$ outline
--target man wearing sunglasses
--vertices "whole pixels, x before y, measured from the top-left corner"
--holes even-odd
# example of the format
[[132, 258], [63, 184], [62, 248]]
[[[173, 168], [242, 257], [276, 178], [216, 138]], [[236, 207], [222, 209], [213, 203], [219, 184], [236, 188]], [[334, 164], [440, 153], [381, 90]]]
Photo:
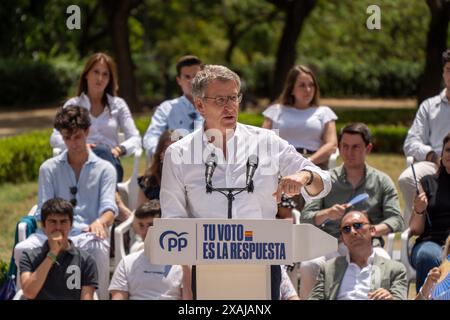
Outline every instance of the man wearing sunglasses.
[[153, 115], [149, 126], [143, 138], [143, 146], [146, 151], [148, 161], [150, 161], [156, 149], [160, 136], [165, 130], [172, 129], [183, 129], [185, 135], [197, 129], [197, 126], [202, 123], [203, 119], [193, 104], [192, 91], [192, 81], [198, 71], [203, 68], [203, 63], [198, 57], [191, 55], [180, 57], [176, 65], [177, 75], [176, 80], [182, 91], [183, 95], [175, 99], [165, 101], [158, 106]]
[[[330, 182], [328, 173], [322, 170], [298, 153], [293, 146], [269, 130], [237, 123], [239, 107], [242, 97], [240, 90], [240, 78], [236, 73], [223, 66], [207, 65], [203, 70], [197, 73], [193, 83], [193, 95], [195, 105], [205, 120], [205, 124], [203, 128], [190, 134], [169, 146], [165, 154], [161, 188], [162, 218], [228, 218], [228, 201], [226, 196], [217, 192], [206, 192], [205, 169], [213, 158], [217, 159], [214, 175], [208, 174], [213, 187], [244, 188], [249, 182], [250, 155], [258, 163], [252, 178], [254, 188], [253, 192], [245, 191], [235, 195], [231, 215], [231, 219], [274, 219], [277, 212], [277, 202], [281, 201], [282, 191], [289, 196], [301, 194], [308, 200], [325, 196], [330, 191]], [[272, 299], [279, 299], [281, 272], [279, 266], [274, 266], [272, 274]]]
[[341, 256], [331, 259], [321, 266], [317, 281], [310, 295], [309, 300], [407, 300], [407, 279], [406, 270], [403, 264], [380, 256], [373, 250], [372, 239], [376, 234], [375, 226], [371, 224], [366, 212], [352, 211], [345, 214], [342, 219], [339, 227], [342, 240], [348, 248], [348, 252], [345, 256]]
[[[302, 222], [314, 224], [328, 233], [339, 239], [340, 235], [339, 228], [340, 221], [345, 212], [350, 210], [349, 201], [357, 195], [367, 193], [369, 198], [354, 204], [351, 208], [362, 211], [366, 211], [374, 224], [375, 234], [373, 238], [374, 249], [378, 254], [390, 259], [388, 253], [382, 248], [384, 243], [381, 237], [391, 232], [398, 232], [404, 229], [404, 222], [400, 212], [397, 190], [391, 178], [386, 174], [366, 164], [366, 156], [372, 151], [372, 135], [367, 125], [360, 123], [350, 123], [343, 128], [339, 136], [339, 150], [344, 164], [331, 170], [332, 188], [329, 194], [322, 199], [308, 202], [302, 212]], [[302, 262], [300, 266], [300, 271], [302, 282], [300, 289], [300, 299], [306, 299], [315, 282], [319, 268], [326, 260], [338, 255], [345, 255], [347, 248], [340, 240], [338, 251], [327, 256], [308, 261]]]
[[[61, 134], [66, 145], [67, 149], [57, 156], [47, 160], [40, 166], [38, 186], [38, 206], [35, 216], [36, 220], [41, 221], [41, 208], [44, 202], [52, 198], [61, 198], [71, 202], [74, 207], [74, 219], [70, 234], [71, 240], [75, 246], [85, 250], [93, 256], [97, 264], [99, 279], [99, 299], [108, 299], [109, 267], [109, 246], [108, 228], [113, 222], [118, 210], [115, 199], [116, 181], [116, 171], [112, 164], [96, 156], [86, 144], [91, 122], [87, 109], [77, 106], [69, 106], [59, 109], [55, 117], [54, 126]], [[15, 263], [19, 263], [22, 253], [26, 249], [41, 247], [47, 238], [41, 229], [27, 239], [17, 244], [14, 250]]]

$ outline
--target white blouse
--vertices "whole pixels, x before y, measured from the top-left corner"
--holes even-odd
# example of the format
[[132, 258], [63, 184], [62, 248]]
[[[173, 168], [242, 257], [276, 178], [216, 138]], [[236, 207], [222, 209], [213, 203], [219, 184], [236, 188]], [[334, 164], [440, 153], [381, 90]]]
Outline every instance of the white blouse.
[[326, 123], [337, 120], [337, 116], [328, 106], [311, 107], [304, 109], [299, 109], [294, 107], [290, 107], [278, 104], [270, 106], [263, 112], [264, 116], [272, 121], [272, 130], [277, 130], [280, 137], [286, 140], [296, 148], [305, 148], [309, 150], [316, 151], [321, 147], [323, 131]]
[[[87, 143], [100, 144], [105, 144], [112, 148], [119, 145], [119, 132], [120, 128], [124, 133], [125, 137], [125, 141], [121, 143], [127, 150], [127, 155], [132, 154], [141, 147], [141, 137], [136, 127], [130, 111], [125, 101], [121, 98], [107, 95], [109, 108], [105, 107], [103, 112], [96, 118], [90, 114], [91, 124], [90, 131], [87, 139]], [[91, 105], [90, 101], [87, 95], [83, 93], [80, 96], [69, 99], [64, 105], [64, 107], [71, 105], [77, 105], [85, 108], [90, 111]], [[54, 129], [50, 140], [51, 147], [65, 149], [66, 147], [61, 135], [56, 129]]]

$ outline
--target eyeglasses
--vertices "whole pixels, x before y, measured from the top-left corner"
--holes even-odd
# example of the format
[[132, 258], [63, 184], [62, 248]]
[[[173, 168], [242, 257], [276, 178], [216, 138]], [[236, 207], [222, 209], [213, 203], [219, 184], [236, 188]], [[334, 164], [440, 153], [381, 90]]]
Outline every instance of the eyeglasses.
[[73, 198], [70, 201], [70, 202], [74, 208], [77, 204], [76, 195], [77, 191], [77, 187], [75, 186], [71, 187], [70, 188], [70, 193], [71, 193]]
[[238, 93], [240, 94], [228, 96], [224, 96], [210, 97], [204, 96], [203, 99], [213, 99], [216, 105], [221, 107], [224, 106], [230, 101], [233, 103], [240, 103], [242, 100], [242, 93]]
[[368, 225], [370, 223], [357, 222], [352, 224], [344, 226], [341, 228], [341, 232], [345, 234], [349, 234], [351, 231], [352, 226], [355, 230], [356, 231], [361, 229], [364, 225]]

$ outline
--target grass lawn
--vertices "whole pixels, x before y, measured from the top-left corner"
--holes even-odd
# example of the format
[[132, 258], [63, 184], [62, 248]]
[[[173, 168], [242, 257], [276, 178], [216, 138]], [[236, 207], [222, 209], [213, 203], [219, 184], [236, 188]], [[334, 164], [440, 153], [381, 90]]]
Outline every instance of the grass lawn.
[[[9, 263], [13, 242], [15, 225], [20, 218], [25, 215], [29, 210], [37, 201], [37, 182], [28, 182], [19, 184], [5, 184], [0, 186], [0, 221], [2, 222], [0, 225], [0, 259]], [[395, 154], [373, 154], [368, 157], [368, 163], [372, 166], [386, 172], [394, 181], [397, 187], [397, 178], [405, 167], [405, 160], [403, 156]], [[127, 158], [122, 161], [125, 172], [125, 178], [130, 176], [132, 168], [132, 158]], [[141, 157], [140, 172], [143, 172], [145, 165], [144, 157]], [[400, 194], [400, 199], [401, 207], [403, 207], [403, 200]]]

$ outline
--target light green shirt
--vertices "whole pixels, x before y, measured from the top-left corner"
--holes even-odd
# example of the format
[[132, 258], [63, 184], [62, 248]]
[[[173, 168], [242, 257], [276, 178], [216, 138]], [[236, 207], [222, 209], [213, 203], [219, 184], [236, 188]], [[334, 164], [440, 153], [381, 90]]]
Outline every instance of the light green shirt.
[[[301, 222], [314, 224], [314, 218], [317, 213], [322, 210], [331, 207], [336, 204], [343, 204], [347, 203], [355, 196], [362, 193], [369, 193], [369, 198], [353, 206], [350, 210], [366, 211], [374, 224], [386, 223], [395, 233], [404, 229], [404, 222], [400, 212], [398, 196], [395, 186], [391, 178], [386, 174], [367, 165], [365, 169], [365, 176], [359, 183], [355, 189], [346, 178], [346, 174], [343, 165], [342, 165], [331, 170], [330, 171], [332, 186], [330, 193], [325, 197], [320, 199], [307, 202], [302, 212], [301, 217]], [[339, 228], [340, 220], [330, 220], [320, 227], [325, 231], [338, 239], [340, 235]], [[379, 239], [374, 239], [374, 246], [380, 245]]]

